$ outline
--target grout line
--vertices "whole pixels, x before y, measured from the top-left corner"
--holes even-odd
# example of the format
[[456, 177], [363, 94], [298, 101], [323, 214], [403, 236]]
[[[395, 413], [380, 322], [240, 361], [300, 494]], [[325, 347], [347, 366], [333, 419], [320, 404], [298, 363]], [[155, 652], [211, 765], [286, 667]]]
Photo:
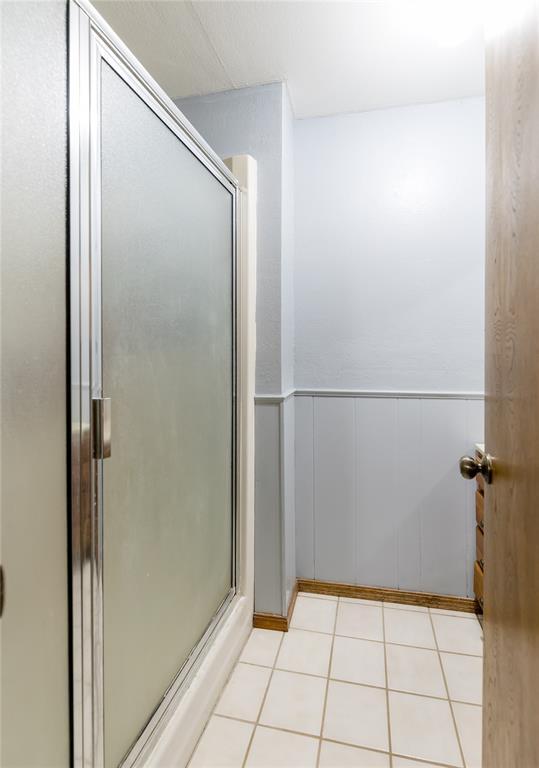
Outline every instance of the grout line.
[[254, 727], [257, 721], [250, 720], [238, 716], [226, 715], [228, 714], [215, 713], [214, 717], [216, 717], [228, 720], [236, 721], [251, 725]]
[[319, 679], [327, 679], [327, 675], [322, 675], [305, 672], [292, 669], [283, 668], [279, 667], [276, 667], [276, 670], [292, 674], [300, 675], [308, 677], [313, 677]]
[[339, 596], [326, 595], [318, 593], [302, 592], [298, 591], [297, 597], [300, 598], [317, 599], [321, 599], [327, 602], [332, 602], [330, 601], [336, 602], [339, 600]]
[[389, 757], [389, 753], [385, 750], [381, 750], [374, 747], [355, 744], [355, 743], [341, 741], [330, 737], [327, 737], [322, 740], [331, 743], [346, 746], [352, 747], [357, 749], [369, 751], [379, 754], [384, 755]]
[[242, 660], [238, 660], [237, 664], [241, 664], [251, 666], [257, 667], [265, 669], [270, 669], [274, 668], [270, 665], [266, 664], [259, 664], [259, 663]]
[[446, 763], [433, 762], [430, 760], [426, 760], [422, 758], [416, 757], [411, 758], [409, 755], [398, 753], [394, 753], [393, 756], [396, 757], [403, 758], [409, 761], [417, 762], [418, 765], [424, 765], [428, 768], [434, 766], [437, 768], [456, 768], [456, 766]]
[[[382, 605], [382, 617], [383, 637], [382, 641], [336, 634], [338, 611], [341, 599], [336, 597], [336, 609], [332, 633], [322, 632], [295, 627], [303, 631], [332, 636], [330, 656], [326, 678], [326, 687], [322, 717], [322, 722], [319, 737], [313, 734], [260, 723], [260, 719], [275, 670], [317, 678], [323, 677], [293, 670], [283, 670], [276, 665], [284, 639], [286, 633], [282, 633], [272, 665], [256, 664], [252, 662], [241, 661], [241, 653], [231, 672], [209, 716], [205, 726], [190, 756], [188, 764], [192, 759], [206, 731], [210, 721], [214, 716], [226, 719], [239, 721], [253, 726], [253, 727], [241, 768], [245, 767], [257, 727], [263, 727], [317, 739], [319, 742], [317, 756], [317, 767], [319, 763], [323, 730], [326, 714], [329, 685], [330, 681], [337, 679], [331, 677], [331, 669], [335, 639], [338, 636], [384, 644], [384, 656], [386, 703], [388, 730], [389, 753], [383, 750], [328, 738], [327, 741], [352, 747], [365, 749], [384, 754], [388, 754], [391, 766], [393, 756], [401, 757], [410, 759], [410, 756], [392, 753], [390, 716], [389, 711], [389, 690], [415, 696], [443, 701], [448, 701], [463, 763], [466, 767], [464, 755], [453, 709], [452, 703], [460, 703], [482, 708], [482, 704], [449, 699], [449, 690], [441, 657], [441, 653], [481, 659], [480, 655], [459, 653], [450, 651], [440, 651], [430, 608], [427, 609], [435, 641], [435, 649], [396, 643], [387, 643], [385, 636], [385, 610], [393, 610]], [[439, 660], [447, 696], [443, 698], [415, 692], [397, 689], [390, 689], [388, 685], [387, 660], [387, 644], [417, 649], [435, 651]], [[270, 673], [256, 721], [215, 713], [223, 692], [237, 667], [239, 663], [271, 671]], [[345, 680], [338, 680], [338, 682], [381, 690], [382, 687]], [[419, 762], [434, 763], [418, 758], [413, 758]], [[435, 763], [442, 768], [446, 768], [446, 764]]]
[[[353, 748], [372, 752], [390, 757], [390, 754], [385, 750], [381, 750], [371, 746], [361, 745], [351, 742], [341, 741], [330, 737], [326, 737], [321, 740], [336, 744]], [[417, 757], [411, 757], [410, 755], [401, 753], [392, 753], [392, 756], [423, 763], [429, 766], [434, 765], [438, 768], [457, 768], [456, 766], [444, 763], [432, 762], [432, 760], [427, 760]], [[311, 733], [279, 727], [268, 724], [260, 724], [260, 727], [274, 731], [288, 733], [317, 740], [317, 736]], [[254, 726], [253, 721], [227, 715], [216, 714], [215, 717], [219, 718], [243, 723]]]
[[316, 763], [316, 768], [319, 768], [322, 743], [322, 738], [324, 727], [326, 714], [328, 694], [332, 663], [335, 639], [335, 633], [340, 603], [340, 599], [338, 597], [336, 606], [333, 630], [327, 674], [322, 715], [320, 728], [320, 732]]
[[449, 694], [449, 689], [444, 668], [443, 665], [434, 624], [431, 614], [429, 610], [429, 618], [435, 641], [438, 659], [443, 678], [452, 719], [462, 762], [462, 766], [466, 767], [466, 763], [460, 737], [452, 704]]
[[276, 667], [277, 660], [283, 643], [285, 634], [283, 633], [278, 646], [265, 691], [258, 712], [251, 736], [249, 740], [242, 764], [242, 768], [245, 768], [246, 762], [251, 748], [255, 733], [259, 723], [263, 708], [265, 704]]
[[[329, 680], [350, 685], [369, 688], [377, 690], [384, 690], [386, 687], [390, 692], [402, 693], [413, 696], [444, 701], [448, 700], [447, 696], [445, 697], [422, 693], [405, 689], [388, 687], [387, 682], [385, 686], [379, 686], [368, 683], [354, 681], [343, 678], [332, 677], [330, 673]], [[313, 677], [317, 679], [326, 679], [328, 675], [318, 675], [292, 669], [288, 669], [275, 666], [275, 671], [279, 671], [294, 675], [298, 675], [308, 677]], [[455, 703], [460, 703], [481, 708], [483, 704], [457, 699], [450, 699]], [[254, 664], [250, 662], [239, 662], [239, 663], [260, 668], [266, 670], [271, 669], [267, 666]], [[425, 650], [436, 653], [436, 649], [429, 649], [419, 648], [419, 650]], [[240, 718], [229, 716], [233, 719], [243, 719]], [[409, 648], [413, 646], [399, 646]], [[338, 634], [334, 637], [341, 637]], [[246, 722], [255, 722], [247, 720]], [[373, 641], [364, 641], [367, 642], [375, 642]]]
[[[358, 640], [364, 640], [372, 642], [382, 643], [385, 641], [371, 638], [373, 637], [361, 637], [339, 633], [334, 633], [338, 636]], [[407, 647], [422, 650], [428, 650], [435, 651], [438, 649], [427, 646], [417, 646], [403, 643], [387, 642], [390, 645], [396, 645], [402, 647]], [[461, 656], [476, 658], [483, 658], [483, 654], [473, 654], [441, 649], [440, 652]], [[317, 630], [308, 629], [304, 627], [294, 626], [291, 630], [299, 630], [307, 632], [311, 632], [318, 634], [331, 635], [331, 633]]]
[[385, 628], [385, 610], [382, 605], [382, 626], [384, 645], [383, 643], [384, 651], [384, 660], [385, 682], [386, 708], [386, 712], [388, 735], [388, 743], [390, 768], [392, 768], [393, 764], [392, 750], [391, 733], [390, 711], [389, 706], [389, 682], [388, 678], [387, 655]]
[[483, 704], [478, 704], [474, 702], [471, 702], [458, 699], [449, 699], [450, 702], [456, 704], [463, 704], [481, 709], [483, 708]]
[[414, 608], [406, 604], [402, 604], [394, 603], [391, 601], [380, 601], [383, 608], [387, 610], [391, 610], [404, 611], [419, 614], [423, 614], [429, 611], [427, 607], [419, 609]]
[[319, 742], [319, 738], [315, 733], [295, 730], [281, 726], [277, 726], [265, 723], [258, 723], [240, 718], [226, 715], [219, 715], [217, 714], [214, 716], [251, 725], [257, 727], [273, 730], [278, 732], [282, 732], [310, 738]]

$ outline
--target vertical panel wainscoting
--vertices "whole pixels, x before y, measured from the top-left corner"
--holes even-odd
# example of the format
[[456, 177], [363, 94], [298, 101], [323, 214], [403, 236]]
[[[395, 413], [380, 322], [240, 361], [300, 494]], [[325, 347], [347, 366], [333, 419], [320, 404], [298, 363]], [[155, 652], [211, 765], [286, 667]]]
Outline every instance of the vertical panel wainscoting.
[[295, 519], [295, 398], [291, 396], [283, 400], [281, 407], [281, 482], [282, 486], [281, 495], [283, 536], [282, 565], [284, 598], [283, 609], [283, 616], [287, 613], [296, 588], [296, 551], [295, 534], [296, 530]]
[[473, 595], [474, 508], [473, 489], [461, 479], [458, 470], [458, 458], [483, 439], [483, 395], [453, 393], [377, 393], [355, 392], [333, 393], [298, 391], [295, 398], [295, 428], [296, 462], [295, 495], [297, 573], [300, 578], [464, 596]]
[[257, 396], [255, 402], [255, 613], [286, 616], [290, 602], [293, 597], [296, 581], [296, 547], [295, 542], [296, 530], [294, 509], [295, 505], [295, 438], [294, 398], [291, 394], [283, 396]]
[[317, 398], [313, 403], [313, 453], [314, 459], [313, 476], [315, 523], [313, 556], [316, 567], [316, 579], [349, 583], [356, 578], [354, 541], [357, 523], [354, 504], [356, 493], [354, 407], [354, 400], [345, 398]]

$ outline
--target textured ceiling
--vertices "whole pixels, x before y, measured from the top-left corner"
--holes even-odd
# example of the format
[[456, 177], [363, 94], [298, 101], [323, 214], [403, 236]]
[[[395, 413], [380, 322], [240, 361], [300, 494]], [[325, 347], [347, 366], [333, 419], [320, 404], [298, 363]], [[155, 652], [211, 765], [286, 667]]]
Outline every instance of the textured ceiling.
[[482, 95], [484, 88], [484, 52], [480, 5], [472, 0], [401, 0], [397, 2], [367, 1], [334, 1], [214, 0], [98, 0], [93, 3], [172, 99], [282, 80], [286, 80], [295, 115], [301, 118]]

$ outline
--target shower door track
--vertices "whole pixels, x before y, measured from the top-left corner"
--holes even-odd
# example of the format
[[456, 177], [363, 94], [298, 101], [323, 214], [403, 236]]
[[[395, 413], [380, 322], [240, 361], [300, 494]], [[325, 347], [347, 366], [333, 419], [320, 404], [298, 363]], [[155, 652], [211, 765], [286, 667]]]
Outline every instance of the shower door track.
[[70, 449], [72, 640], [72, 762], [78, 768], [101, 768], [104, 764], [103, 639], [102, 506], [99, 490], [102, 480], [102, 460], [92, 458], [92, 398], [102, 398], [99, 341], [101, 337], [100, 298], [100, 77], [101, 62], [105, 61], [112, 68], [232, 195], [233, 235], [232, 305], [233, 309], [233, 370], [232, 499], [233, 521], [232, 546], [232, 587], [197, 644], [163, 695], [161, 700], [121, 763], [126, 768], [140, 764], [152, 735], [165, 726], [175, 703], [186, 689], [220, 627], [232, 610], [238, 596], [238, 530], [237, 517], [238, 459], [237, 445], [239, 426], [237, 360], [237, 273], [238, 183], [223, 162], [203, 140], [90, 4], [84, 0], [69, 0], [69, 246], [70, 420], [71, 424]]

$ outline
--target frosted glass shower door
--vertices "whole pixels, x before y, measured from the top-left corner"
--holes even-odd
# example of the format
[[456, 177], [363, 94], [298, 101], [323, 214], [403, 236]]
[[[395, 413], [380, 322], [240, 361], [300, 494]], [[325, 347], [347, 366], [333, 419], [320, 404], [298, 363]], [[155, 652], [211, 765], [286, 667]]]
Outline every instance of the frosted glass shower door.
[[224, 602], [234, 591], [234, 410], [233, 191], [214, 174], [105, 61], [101, 67], [101, 372], [103, 396], [112, 398], [112, 455], [103, 461], [101, 483], [103, 574], [104, 751], [106, 768], [121, 763]]

